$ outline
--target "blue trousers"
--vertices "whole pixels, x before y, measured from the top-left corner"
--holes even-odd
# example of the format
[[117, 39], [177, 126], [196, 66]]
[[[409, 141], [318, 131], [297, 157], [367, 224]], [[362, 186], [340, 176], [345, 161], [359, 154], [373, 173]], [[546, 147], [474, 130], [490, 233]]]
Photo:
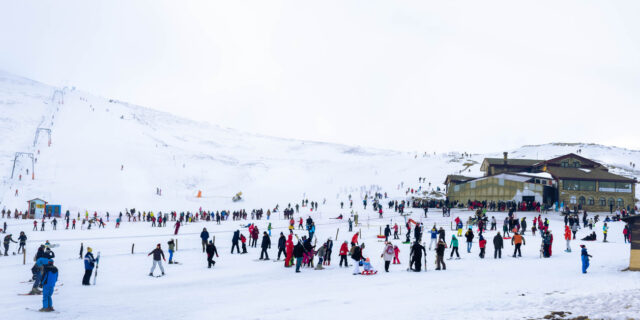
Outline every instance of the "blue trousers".
[[467, 249], [468, 253], [470, 253], [472, 246], [472, 242], [467, 242]]
[[299, 271], [302, 264], [302, 262], [303, 258], [296, 258], [296, 271]]
[[42, 295], [43, 297], [43, 308], [48, 308], [52, 307], [52, 297], [51, 299], [54, 289], [54, 287], [45, 286], [43, 289]]
[[169, 261], [172, 261], [173, 254], [173, 250], [168, 250], [169, 254]]
[[589, 266], [589, 262], [588, 258], [582, 258], [582, 273], [587, 273], [587, 270]]

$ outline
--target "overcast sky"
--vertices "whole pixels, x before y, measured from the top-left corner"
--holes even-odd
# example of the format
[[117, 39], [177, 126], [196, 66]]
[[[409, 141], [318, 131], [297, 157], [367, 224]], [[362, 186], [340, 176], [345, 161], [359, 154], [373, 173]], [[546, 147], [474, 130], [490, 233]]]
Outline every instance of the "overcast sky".
[[112, 1], [21, 1], [0, 0], [0, 69], [52, 85], [68, 85], [109, 98], [118, 99], [183, 116], [241, 130], [277, 136], [412, 151], [500, 151], [528, 144], [555, 142], [593, 142], [640, 149], [638, 122], [640, 111], [640, 1], [468, 1], [208, 1], [140, 1], [134, 0]]

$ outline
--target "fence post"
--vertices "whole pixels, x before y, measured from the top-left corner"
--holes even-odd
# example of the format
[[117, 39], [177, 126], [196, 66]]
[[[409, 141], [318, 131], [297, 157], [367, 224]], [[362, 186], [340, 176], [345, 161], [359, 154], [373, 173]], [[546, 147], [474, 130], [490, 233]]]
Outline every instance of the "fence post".
[[27, 264], [26, 263], [26, 250], [27, 249], [23, 248], [23, 265]]
[[134, 254], [134, 248], [135, 244], [133, 243], [132, 242], [131, 253], [132, 254]]

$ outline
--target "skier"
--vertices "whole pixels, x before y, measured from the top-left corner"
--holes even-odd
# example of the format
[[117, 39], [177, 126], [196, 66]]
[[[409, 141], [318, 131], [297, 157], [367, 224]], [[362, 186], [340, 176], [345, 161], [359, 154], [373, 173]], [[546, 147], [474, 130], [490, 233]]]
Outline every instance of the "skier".
[[17, 243], [18, 242], [12, 239], [12, 234], [8, 234], [8, 235], [4, 237], [4, 239], [3, 243], [5, 251], [4, 255], [7, 256], [8, 256], [9, 248], [10, 241], [11, 242]]
[[494, 259], [499, 258], [501, 259], [501, 251], [503, 248], [503, 239], [499, 231], [496, 234], [493, 239], [494, 249]]
[[[422, 267], [422, 254], [424, 254], [426, 259], [426, 251], [425, 247], [421, 245], [418, 241], [415, 241], [411, 248], [410, 257], [411, 255], [411, 260], [409, 270], [412, 270], [416, 272], [420, 272]], [[426, 269], [426, 264], [425, 267]]]
[[387, 242], [382, 254], [381, 255], [382, 259], [383, 258], [385, 265], [385, 272], [389, 272], [389, 267], [394, 256], [394, 249], [393, 245], [389, 242]]
[[168, 264], [172, 264], [174, 263], [173, 259], [173, 255], [175, 247], [175, 244], [174, 239], [170, 239], [170, 241], [168, 241], [168, 245], [169, 259]]
[[233, 235], [232, 239], [232, 243], [231, 254], [233, 254], [233, 249], [235, 248], [237, 249], [237, 253], [240, 253], [239, 244], [238, 246], [240, 235], [240, 234], [239, 230], [236, 230]]
[[286, 249], [286, 239], [282, 231], [280, 234], [280, 236], [278, 242], [278, 249], [277, 260], [281, 260], [280, 259], [281, 254], [284, 254], [286, 258], [285, 247]]
[[441, 239], [440, 239], [437, 244], [436, 249], [436, 263], [437, 267], [436, 270], [440, 270], [442, 264], [442, 269], [446, 271], [446, 265], [443, 259], [446, 247], [446, 243]]
[[153, 253], [153, 264], [149, 274], [149, 276], [154, 276], [153, 273], [156, 267], [156, 265], [158, 265], [161, 271], [163, 276], [165, 275], [163, 266], [160, 259], [164, 260], [166, 261], [164, 253], [161, 248], [161, 244], [159, 243], [158, 243], [156, 248], [149, 253], [148, 256], [152, 255]]
[[42, 293], [43, 297], [43, 307], [38, 311], [43, 312], [50, 312], [55, 311], [52, 306], [52, 297], [54, 290], [54, 288], [58, 278], [58, 269], [53, 265], [54, 261], [52, 260], [48, 260], [48, 263], [44, 266], [43, 271], [43, 276], [42, 281], [43, 289]]
[[262, 249], [259, 260], [263, 260], [263, 256], [265, 257], [264, 260], [269, 260], [268, 251], [266, 250], [271, 248], [271, 242], [269, 237], [266, 231], [264, 231], [261, 243], [261, 249]]
[[202, 241], [202, 246], [203, 252], [205, 252], [207, 244], [208, 238], [209, 238], [209, 234], [206, 228], [203, 228], [203, 230], [200, 235], [200, 237]]
[[588, 254], [587, 250], [585, 245], [580, 245], [581, 249], [582, 270], [582, 273], [587, 273], [587, 270], [589, 266], [589, 258], [593, 257], [592, 256]]
[[457, 235], [452, 234], [452, 238], [450, 244], [451, 249], [450, 260], [453, 259], [453, 254], [455, 253], [457, 257], [457, 259], [460, 259], [459, 251], [458, 250], [459, 242], [456, 236]]
[[340, 258], [339, 267], [342, 267], [344, 261], [344, 266], [347, 267], [348, 267], [348, 265], [347, 256], [349, 252], [347, 240], [346, 242], [345, 240], [341, 246], [339, 253]]
[[92, 274], [96, 262], [97, 262], [92, 253], [92, 248], [88, 246], [86, 255], [84, 256], [84, 260], [85, 272], [82, 281], [82, 285], [86, 286], [90, 285], [90, 278]]
[[38, 289], [41, 283], [42, 277], [42, 269], [44, 265], [48, 264], [49, 259], [45, 257], [44, 245], [41, 245], [38, 249], [34, 258], [35, 263], [31, 270], [33, 275], [34, 283], [31, 290], [29, 295], [35, 295], [43, 293]]
[[215, 245], [214, 245], [212, 240], [211, 239], [206, 247], [207, 259], [208, 264], [208, 268], [210, 268], [215, 265], [215, 264], [217, 262], [213, 261], [213, 256], [219, 257]]
[[388, 239], [391, 234], [391, 229], [389, 225], [387, 224], [384, 231], [385, 241], [386, 242], [388, 242]]

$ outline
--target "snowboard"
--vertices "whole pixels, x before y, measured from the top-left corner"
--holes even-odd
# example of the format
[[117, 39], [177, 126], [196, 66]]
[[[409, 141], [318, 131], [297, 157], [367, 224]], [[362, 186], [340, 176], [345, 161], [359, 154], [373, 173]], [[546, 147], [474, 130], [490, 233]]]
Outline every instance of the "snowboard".
[[93, 281], [93, 285], [96, 285], [96, 281], [98, 270], [100, 258], [100, 253], [99, 251], [96, 259], [95, 272]]

